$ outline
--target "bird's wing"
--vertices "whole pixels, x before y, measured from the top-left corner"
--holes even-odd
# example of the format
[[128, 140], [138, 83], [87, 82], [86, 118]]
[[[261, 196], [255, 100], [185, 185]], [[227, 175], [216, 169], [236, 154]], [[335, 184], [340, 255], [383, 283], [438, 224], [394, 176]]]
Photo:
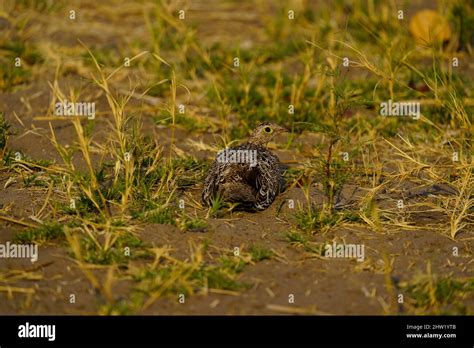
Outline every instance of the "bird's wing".
[[220, 191], [221, 187], [224, 183], [240, 183], [244, 180], [241, 175], [241, 165], [237, 164], [221, 162], [215, 160], [212, 165], [205, 180], [202, 194], [201, 198], [204, 203], [210, 203], [213, 198], [215, 198]]
[[268, 208], [274, 200], [280, 190], [281, 172], [279, 165], [279, 161], [277, 156], [266, 150], [265, 152], [261, 153], [257, 162], [256, 169], [258, 173], [256, 179], [256, 186], [257, 190], [256, 203], [255, 207], [260, 210]]
[[204, 203], [210, 203], [215, 196], [217, 192], [218, 188], [218, 183], [220, 179], [221, 175], [221, 168], [222, 164], [215, 160], [212, 165], [205, 180], [201, 198]]

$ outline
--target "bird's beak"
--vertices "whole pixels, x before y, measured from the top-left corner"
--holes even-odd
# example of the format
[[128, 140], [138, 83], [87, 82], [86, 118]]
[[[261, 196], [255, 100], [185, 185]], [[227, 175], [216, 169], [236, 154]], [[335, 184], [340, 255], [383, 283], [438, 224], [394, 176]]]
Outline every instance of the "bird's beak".
[[277, 132], [280, 133], [287, 133], [289, 132], [286, 128], [279, 126], [278, 125]]

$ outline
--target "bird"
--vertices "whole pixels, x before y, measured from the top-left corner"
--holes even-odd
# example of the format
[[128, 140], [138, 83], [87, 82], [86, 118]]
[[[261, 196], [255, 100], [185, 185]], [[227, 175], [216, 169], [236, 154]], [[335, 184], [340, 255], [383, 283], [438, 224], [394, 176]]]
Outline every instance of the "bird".
[[255, 128], [246, 142], [238, 146], [231, 147], [219, 152], [216, 158], [212, 164], [205, 180], [201, 198], [203, 203], [208, 206], [212, 205], [212, 201], [218, 197], [224, 202], [237, 203], [237, 209], [259, 211], [267, 209], [273, 202], [275, 198], [284, 189], [283, 170], [279, 158], [267, 148], [267, 144], [278, 134], [288, 132], [285, 128], [273, 123], [266, 122], [259, 125]]

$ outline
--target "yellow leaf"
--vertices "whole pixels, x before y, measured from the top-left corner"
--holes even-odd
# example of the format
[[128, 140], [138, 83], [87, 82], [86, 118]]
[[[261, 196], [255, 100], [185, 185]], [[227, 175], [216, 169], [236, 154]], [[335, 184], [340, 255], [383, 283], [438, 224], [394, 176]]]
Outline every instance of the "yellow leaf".
[[451, 36], [451, 30], [448, 21], [443, 17], [439, 15], [436, 11], [430, 10], [423, 10], [417, 12], [412, 18], [410, 22], [409, 29], [411, 33], [417, 41], [423, 44], [431, 44], [435, 42], [443, 42], [449, 40]]

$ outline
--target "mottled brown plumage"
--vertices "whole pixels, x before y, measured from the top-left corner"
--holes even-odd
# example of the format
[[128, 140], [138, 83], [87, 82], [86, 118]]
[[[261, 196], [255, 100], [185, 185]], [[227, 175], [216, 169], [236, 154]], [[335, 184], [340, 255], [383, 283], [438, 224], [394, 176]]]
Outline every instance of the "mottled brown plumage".
[[[272, 123], [263, 123], [256, 128], [247, 142], [241, 145], [229, 148], [219, 153], [210, 170], [205, 180], [202, 196], [202, 202], [208, 205], [218, 196], [224, 201], [238, 203], [240, 208], [253, 210], [263, 210], [269, 207], [281, 189], [283, 183], [281, 166], [278, 157], [266, 148], [267, 143], [277, 134], [284, 132], [284, 128]], [[248, 160], [242, 162], [242, 158]]]

